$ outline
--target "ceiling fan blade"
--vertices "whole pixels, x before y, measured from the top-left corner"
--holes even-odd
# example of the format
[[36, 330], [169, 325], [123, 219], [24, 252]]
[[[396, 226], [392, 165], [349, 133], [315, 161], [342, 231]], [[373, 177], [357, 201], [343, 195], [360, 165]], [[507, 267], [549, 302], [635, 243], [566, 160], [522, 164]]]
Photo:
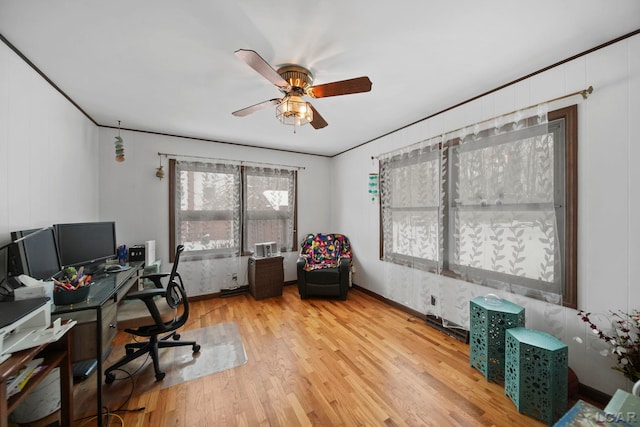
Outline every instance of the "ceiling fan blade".
[[315, 129], [320, 129], [326, 127], [328, 124], [325, 120], [310, 103], [306, 103], [311, 109], [313, 113], [313, 119], [310, 123], [314, 128]]
[[284, 92], [288, 92], [291, 88], [290, 84], [279, 75], [256, 51], [240, 49], [233, 53], [256, 71]]
[[308, 89], [307, 94], [314, 98], [319, 98], [342, 95], [366, 92], [371, 91], [372, 83], [368, 77], [365, 76], [361, 77], [333, 82], [312, 87]]
[[243, 117], [248, 115], [256, 111], [272, 106], [278, 105], [282, 100], [278, 98], [269, 100], [244, 108], [233, 112], [232, 115], [239, 117]]

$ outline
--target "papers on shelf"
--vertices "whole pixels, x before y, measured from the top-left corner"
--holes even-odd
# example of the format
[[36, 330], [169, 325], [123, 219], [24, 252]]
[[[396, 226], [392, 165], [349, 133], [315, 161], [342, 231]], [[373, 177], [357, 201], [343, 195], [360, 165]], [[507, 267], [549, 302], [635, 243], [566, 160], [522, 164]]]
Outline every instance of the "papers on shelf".
[[5, 336], [3, 353], [12, 353], [30, 348], [57, 341], [72, 327], [77, 323], [75, 320], [67, 322], [65, 325], [61, 325], [60, 319], [56, 319], [51, 327], [47, 328], [41, 328], [23, 329], [16, 333]]
[[7, 397], [10, 397], [20, 392], [24, 387], [33, 374], [37, 372], [38, 369], [44, 360], [44, 358], [37, 358], [31, 360], [12, 377], [6, 382], [7, 392]]

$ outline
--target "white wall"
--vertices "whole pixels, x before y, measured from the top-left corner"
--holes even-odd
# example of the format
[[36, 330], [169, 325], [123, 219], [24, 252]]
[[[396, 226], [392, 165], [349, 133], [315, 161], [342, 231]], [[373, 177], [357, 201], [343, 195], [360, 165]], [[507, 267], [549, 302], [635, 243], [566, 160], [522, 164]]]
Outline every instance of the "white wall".
[[[8, 243], [11, 231], [46, 226], [56, 223], [99, 219], [98, 168], [98, 128], [10, 49], [0, 42], [0, 244]], [[6, 255], [1, 253], [0, 260]]]
[[[351, 239], [355, 253], [356, 272], [354, 283], [423, 313], [430, 312], [464, 326], [469, 327], [469, 300], [494, 290], [431, 274], [408, 270], [403, 272], [403, 280], [393, 281], [391, 271], [398, 268], [379, 261], [378, 207], [369, 202], [367, 191], [368, 173], [375, 171], [371, 157], [501, 114], [593, 86], [595, 91], [586, 102], [580, 96], [552, 105], [549, 109], [579, 103], [579, 230], [578, 277], [579, 307], [589, 311], [604, 313], [620, 309], [628, 311], [640, 308], [640, 239], [640, 170], [640, 142], [637, 129], [633, 128], [640, 116], [640, 36], [635, 36], [540, 74], [514, 85], [343, 154], [336, 158], [333, 166], [336, 182], [352, 182], [337, 197], [334, 227], [346, 233]], [[501, 296], [526, 307], [526, 326], [550, 332], [569, 346], [570, 364], [582, 383], [612, 395], [617, 388], [629, 388], [630, 384], [617, 372], [610, 369], [615, 360], [598, 355], [599, 345], [573, 310], [507, 294]], [[438, 304], [433, 308], [427, 302], [431, 294], [437, 296]], [[577, 335], [585, 341], [582, 345], [573, 340]]]
[[[114, 143], [117, 130], [100, 128], [100, 217], [116, 221], [118, 242], [129, 246], [156, 239], [156, 258], [161, 259], [163, 271], [169, 269], [169, 252], [176, 248], [169, 248], [169, 228], [168, 161], [163, 156], [162, 161], [167, 177], [161, 181], [155, 177], [155, 170], [159, 165], [158, 152], [236, 160], [259, 162], [304, 167], [298, 174], [298, 241], [307, 233], [319, 231], [326, 232], [331, 231], [331, 204], [327, 202], [334, 196], [330, 185], [316, 185], [324, 181], [330, 168], [331, 159], [325, 157], [306, 155], [234, 145], [134, 132], [121, 131], [125, 150], [125, 161], [121, 163], [115, 161]], [[190, 296], [210, 294], [233, 285], [232, 274], [237, 273], [239, 284], [248, 284], [247, 269], [248, 259], [243, 257], [200, 261], [181, 260], [181, 274], [186, 283]], [[298, 253], [286, 253], [285, 258], [285, 280], [292, 281], [296, 279], [295, 263]], [[306, 143], [301, 136], [300, 145]]]

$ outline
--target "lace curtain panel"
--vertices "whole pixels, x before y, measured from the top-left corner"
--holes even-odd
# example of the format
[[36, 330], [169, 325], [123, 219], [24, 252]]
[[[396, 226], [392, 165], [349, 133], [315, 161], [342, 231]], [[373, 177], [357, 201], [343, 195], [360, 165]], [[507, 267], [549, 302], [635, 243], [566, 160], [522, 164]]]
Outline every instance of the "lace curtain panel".
[[446, 271], [463, 280], [555, 303], [562, 304], [562, 242], [559, 238], [564, 224], [564, 198], [562, 170], [563, 151], [549, 131], [545, 107], [538, 107], [468, 127], [380, 157], [384, 260], [438, 273]]
[[506, 116], [487, 124], [484, 130], [480, 125], [465, 129], [455, 138], [444, 137], [453, 143], [447, 149], [447, 155], [451, 161], [448, 211], [451, 228], [448, 250], [449, 269], [469, 281], [558, 304], [562, 303], [560, 242], [558, 238], [558, 218], [564, 218], [564, 202], [561, 182], [563, 177], [556, 176], [556, 162], [561, 162], [562, 151], [554, 143], [553, 134], [549, 132], [546, 111], [542, 109]]
[[244, 172], [245, 189], [244, 194], [244, 247], [250, 251], [256, 243], [276, 241], [281, 251], [291, 251], [294, 246], [294, 235], [296, 172], [292, 170], [255, 167], [245, 167]]
[[176, 227], [175, 233], [176, 241], [185, 246], [185, 258], [196, 256], [230, 256], [239, 255], [240, 251], [240, 169], [238, 165], [224, 164], [214, 164], [198, 162], [176, 161], [175, 185]]
[[441, 137], [437, 137], [382, 156], [380, 160], [380, 187], [382, 211], [382, 228], [385, 251], [383, 260], [399, 264], [428, 270], [439, 271], [442, 265], [442, 194], [442, 152], [440, 148]]

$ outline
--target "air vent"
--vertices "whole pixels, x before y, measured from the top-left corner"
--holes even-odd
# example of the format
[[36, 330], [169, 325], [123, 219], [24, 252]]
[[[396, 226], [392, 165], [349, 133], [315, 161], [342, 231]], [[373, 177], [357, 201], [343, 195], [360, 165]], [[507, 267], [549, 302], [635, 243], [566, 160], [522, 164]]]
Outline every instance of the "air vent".
[[[425, 320], [426, 324], [441, 332], [466, 344], [470, 343], [469, 342], [469, 331], [465, 330], [460, 326], [454, 323], [433, 315], [427, 314]], [[442, 325], [446, 324], [447, 326]]]

